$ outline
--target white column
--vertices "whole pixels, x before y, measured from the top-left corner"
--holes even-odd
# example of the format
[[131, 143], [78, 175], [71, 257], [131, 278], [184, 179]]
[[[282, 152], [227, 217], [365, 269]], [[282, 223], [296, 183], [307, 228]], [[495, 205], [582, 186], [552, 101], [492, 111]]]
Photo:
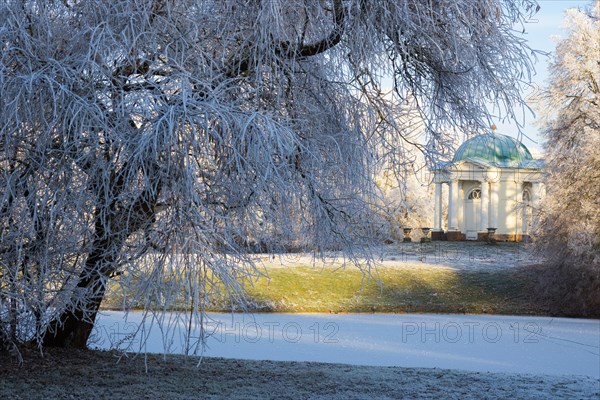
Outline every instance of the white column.
[[442, 231], [442, 183], [435, 183], [435, 189], [434, 212], [434, 218], [433, 231], [437, 232]]
[[458, 183], [457, 206], [457, 222], [456, 226], [457, 230], [461, 231], [461, 225], [465, 224], [464, 223], [464, 210], [465, 202], [464, 200], [465, 198], [463, 182], [459, 181]]
[[487, 228], [490, 227], [489, 222], [489, 213], [490, 203], [489, 188], [489, 184], [485, 179], [481, 183], [481, 201], [480, 222], [479, 231], [483, 232], [487, 232]]
[[530, 205], [529, 205], [525, 202], [523, 202], [523, 206], [521, 210], [521, 234], [524, 236], [528, 234], [529, 232], [529, 224], [532, 222], [529, 220], [530, 214]]
[[533, 182], [532, 184], [531, 199], [531, 206], [535, 208], [534, 209], [539, 207], [539, 205], [541, 198], [541, 183], [537, 182]]
[[525, 200], [524, 196], [526, 192], [525, 187], [525, 182], [517, 182], [517, 205], [521, 206], [516, 208], [521, 210], [520, 223], [521, 221], [521, 237], [522, 235], [521, 241], [528, 232], [528, 217], [530, 202]]
[[498, 211], [499, 203], [499, 182], [495, 182], [491, 181], [490, 184], [491, 194], [490, 198], [489, 213], [488, 221], [489, 225], [488, 227], [494, 228], [498, 228], [498, 215], [499, 209]]
[[449, 189], [449, 195], [448, 218], [448, 230], [458, 230], [458, 180], [455, 179], [450, 182]]
[[543, 191], [542, 183], [538, 182], [532, 182], [531, 198], [530, 205], [532, 209], [532, 226], [535, 227], [539, 221], [540, 209], [539, 209], [542, 196], [542, 189]]

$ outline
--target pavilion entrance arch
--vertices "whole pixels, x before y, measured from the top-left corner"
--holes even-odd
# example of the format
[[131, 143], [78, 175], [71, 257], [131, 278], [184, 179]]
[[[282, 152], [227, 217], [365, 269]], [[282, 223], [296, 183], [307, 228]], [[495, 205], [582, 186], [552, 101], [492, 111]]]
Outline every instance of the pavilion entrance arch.
[[480, 227], [481, 207], [481, 188], [476, 187], [466, 191], [467, 195], [466, 195], [464, 211], [464, 218], [466, 237], [467, 240], [478, 240], [478, 232]]

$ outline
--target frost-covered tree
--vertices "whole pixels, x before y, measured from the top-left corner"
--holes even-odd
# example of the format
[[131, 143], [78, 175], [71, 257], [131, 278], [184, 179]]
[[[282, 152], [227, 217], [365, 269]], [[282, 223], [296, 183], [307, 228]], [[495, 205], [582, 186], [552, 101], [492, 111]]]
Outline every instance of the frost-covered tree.
[[413, 228], [411, 236], [415, 238], [423, 237], [420, 228], [427, 227], [431, 228], [433, 221], [433, 207], [434, 195], [431, 183], [432, 177], [421, 156], [412, 158], [409, 153], [407, 159], [412, 161], [399, 168], [395, 165], [389, 169], [385, 169], [378, 174], [375, 181], [381, 193], [380, 199], [376, 207], [381, 217], [380, 225], [384, 227], [378, 236], [385, 240], [397, 241], [404, 238], [403, 228]]
[[558, 43], [554, 60], [551, 65], [549, 85], [542, 95], [541, 111], [543, 132], [546, 138], [546, 166], [547, 170], [546, 189], [547, 195], [543, 204], [537, 242], [539, 248], [558, 272], [556, 281], [552, 281], [549, 287], [559, 295], [562, 303], [583, 307], [579, 312], [600, 314], [600, 79], [600, 1], [596, 0], [590, 10], [569, 9], [566, 14], [566, 25], [570, 32], [568, 37]]
[[[536, 8], [534, 0], [285, 0], [2, 0], [0, 4], [0, 343], [5, 346], [31, 340], [39, 346], [85, 346], [109, 282], [117, 283], [127, 303], [163, 310], [190, 310], [188, 321], [200, 315], [216, 291], [226, 291], [234, 302], [242, 298], [243, 282], [259, 273], [245, 255], [248, 242], [259, 243], [276, 231], [298, 230], [313, 248], [362, 243], [356, 224], [369, 219], [373, 170], [380, 157], [392, 154], [401, 161], [407, 128], [393, 117], [402, 110], [404, 98], [415, 98], [428, 135], [420, 148], [430, 159], [449, 150], [441, 127], [453, 125], [470, 132], [489, 124], [489, 109], [501, 110], [509, 119], [522, 103], [518, 83], [530, 79], [529, 48], [513, 29], [526, 21]], [[384, 74], [393, 78], [394, 97], [384, 97], [380, 83]]]

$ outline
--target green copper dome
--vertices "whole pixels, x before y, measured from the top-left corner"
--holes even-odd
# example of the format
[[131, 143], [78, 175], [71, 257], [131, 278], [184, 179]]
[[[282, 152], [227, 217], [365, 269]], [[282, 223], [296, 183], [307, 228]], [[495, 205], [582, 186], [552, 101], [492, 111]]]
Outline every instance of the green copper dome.
[[452, 161], [453, 163], [469, 160], [500, 168], [516, 168], [528, 166], [533, 159], [531, 154], [527, 148], [519, 141], [509, 136], [493, 133], [486, 133], [472, 138], [463, 143], [456, 152]]

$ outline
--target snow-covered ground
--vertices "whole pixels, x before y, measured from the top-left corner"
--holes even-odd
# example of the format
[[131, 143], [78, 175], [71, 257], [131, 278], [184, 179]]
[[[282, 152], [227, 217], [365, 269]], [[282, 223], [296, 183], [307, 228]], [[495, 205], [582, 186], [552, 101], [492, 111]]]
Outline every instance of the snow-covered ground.
[[[569, 319], [563, 318], [466, 315], [376, 314], [256, 314], [252, 315], [210, 314], [211, 319], [202, 322], [212, 333], [203, 352], [204, 356], [264, 360], [297, 361], [312, 361], [361, 365], [416, 367], [456, 369], [469, 371], [560, 375], [577, 375], [600, 379], [600, 320]], [[105, 312], [100, 316], [90, 346], [105, 349], [119, 347], [134, 351], [186, 353], [185, 337], [191, 337], [187, 353], [202, 352], [202, 348], [198, 346], [198, 325], [173, 314], [166, 314], [166, 319], [160, 320], [148, 315], [140, 331], [136, 331], [136, 326], [142, 322], [143, 313], [130, 312], [125, 321], [123, 312]]]

